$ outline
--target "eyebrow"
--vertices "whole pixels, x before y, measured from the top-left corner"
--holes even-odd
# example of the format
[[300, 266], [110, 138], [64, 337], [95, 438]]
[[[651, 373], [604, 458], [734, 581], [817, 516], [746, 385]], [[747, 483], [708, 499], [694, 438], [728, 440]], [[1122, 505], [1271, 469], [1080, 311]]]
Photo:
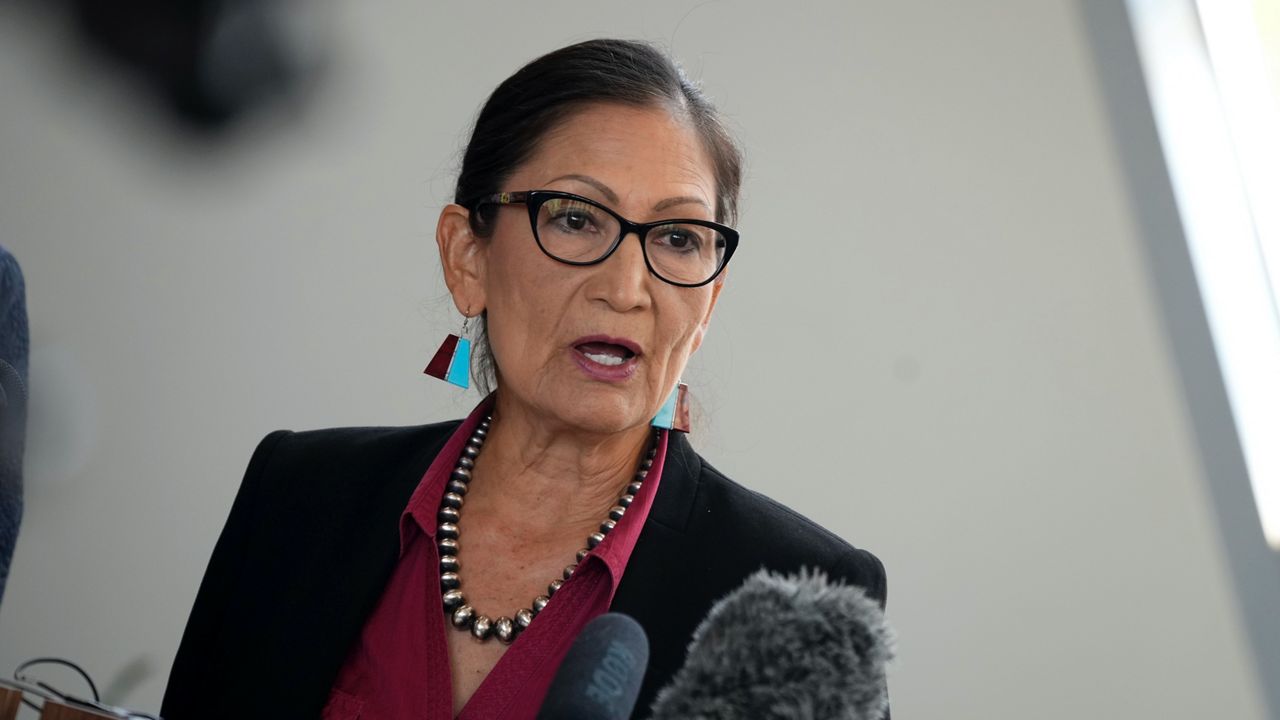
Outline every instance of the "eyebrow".
[[[567, 174], [555, 178], [548, 182], [556, 182], [562, 180], [574, 180], [591, 186], [602, 193], [610, 203], [618, 204], [619, 200], [615, 192], [605, 184], [590, 176], [578, 174]], [[678, 196], [665, 199], [659, 202], [653, 207], [653, 211], [660, 211], [671, 207], [689, 204], [699, 205], [710, 209], [706, 202], [699, 198], [691, 196]]]

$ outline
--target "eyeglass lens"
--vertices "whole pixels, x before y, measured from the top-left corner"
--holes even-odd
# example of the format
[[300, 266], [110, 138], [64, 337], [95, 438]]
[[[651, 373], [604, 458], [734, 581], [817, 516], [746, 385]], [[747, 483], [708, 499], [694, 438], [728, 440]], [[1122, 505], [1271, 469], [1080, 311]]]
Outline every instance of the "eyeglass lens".
[[[622, 228], [614, 216], [600, 208], [579, 200], [552, 197], [544, 201], [539, 208], [535, 228], [538, 239], [546, 252], [561, 260], [576, 263], [589, 263], [601, 259], [619, 237]], [[688, 284], [700, 283], [715, 275], [722, 263], [727, 244], [723, 235], [712, 228], [692, 223], [670, 223], [651, 228], [643, 239], [644, 251], [655, 272], [667, 280]]]

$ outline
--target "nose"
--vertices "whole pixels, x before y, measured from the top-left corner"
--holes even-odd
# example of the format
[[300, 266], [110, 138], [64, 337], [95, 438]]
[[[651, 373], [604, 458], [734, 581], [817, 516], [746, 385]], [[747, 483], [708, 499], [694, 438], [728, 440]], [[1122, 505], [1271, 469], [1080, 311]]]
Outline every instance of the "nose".
[[651, 275], [645, 262], [641, 241], [635, 232], [627, 234], [611, 256], [591, 269], [595, 271], [587, 286], [588, 299], [605, 301], [616, 312], [625, 312], [648, 307], [652, 301], [650, 290]]

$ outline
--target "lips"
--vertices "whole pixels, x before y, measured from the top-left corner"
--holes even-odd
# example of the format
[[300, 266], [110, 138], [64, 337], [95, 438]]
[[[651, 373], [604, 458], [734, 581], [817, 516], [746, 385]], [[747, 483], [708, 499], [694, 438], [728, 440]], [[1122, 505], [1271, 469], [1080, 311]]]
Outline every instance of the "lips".
[[603, 336], [582, 337], [572, 345], [573, 355], [579, 366], [591, 376], [598, 379], [612, 381], [625, 379], [633, 374], [641, 354], [638, 344], [628, 339]]
[[634, 352], [622, 345], [602, 342], [589, 342], [576, 345], [575, 347], [590, 360], [608, 366], [616, 366], [635, 356]]

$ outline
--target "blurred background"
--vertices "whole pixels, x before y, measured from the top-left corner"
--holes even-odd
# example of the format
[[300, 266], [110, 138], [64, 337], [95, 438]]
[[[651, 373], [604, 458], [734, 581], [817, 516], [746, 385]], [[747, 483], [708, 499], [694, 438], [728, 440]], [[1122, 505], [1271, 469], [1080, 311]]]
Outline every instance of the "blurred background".
[[[460, 325], [438, 271], [433, 231], [475, 114], [493, 87], [530, 58], [572, 42], [604, 35], [647, 39], [669, 49], [728, 116], [748, 156], [740, 247], [705, 345], [687, 375], [702, 413], [694, 447], [728, 475], [795, 508], [884, 560], [900, 654], [889, 683], [896, 718], [1280, 718], [1280, 560], [1264, 539], [1269, 443], [1280, 429], [1264, 415], [1276, 386], [1232, 380], [1222, 342], [1243, 335], [1275, 377], [1275, 327], [1218, 328], [1196, 237], [1222, 248], [1231, 235], [1186, 220], [1193, 187], [1179, 182], [1174, 154], [1160, 90], [1196, 87], [1196, 60], [1214, 47], [1212, 22], [1189, 1], [760, 2], [739, 1], [618, 3], [60, 2], [0, 1], [0, 243], [22, 263], [30, 322], [30, 396], [22, 525], [0, 611], [0, 675], [41, 654], [74, 658], [96, 677], [107, 701], [155, 712], [203, 570], [256, 441], [273, 429], [420, 423], [462, 416], [479, 399], [421, 375], [440, 339]], [[1229, 291], [1266, 275], [1259, 235], [1270, 215], [1247, 188], [1233, 196], [1256, 222], [1253, 269], [1219, 283]], [[1224, 2], [1271, 39], [1278, 38], [1276, 1]], [[1217, 158], [1267, 158], [1230, 145]], [[1159, 76], [1162, 57], [1185, 63]], [[1275, 320], [1274, 299], [1257, 314]]]

